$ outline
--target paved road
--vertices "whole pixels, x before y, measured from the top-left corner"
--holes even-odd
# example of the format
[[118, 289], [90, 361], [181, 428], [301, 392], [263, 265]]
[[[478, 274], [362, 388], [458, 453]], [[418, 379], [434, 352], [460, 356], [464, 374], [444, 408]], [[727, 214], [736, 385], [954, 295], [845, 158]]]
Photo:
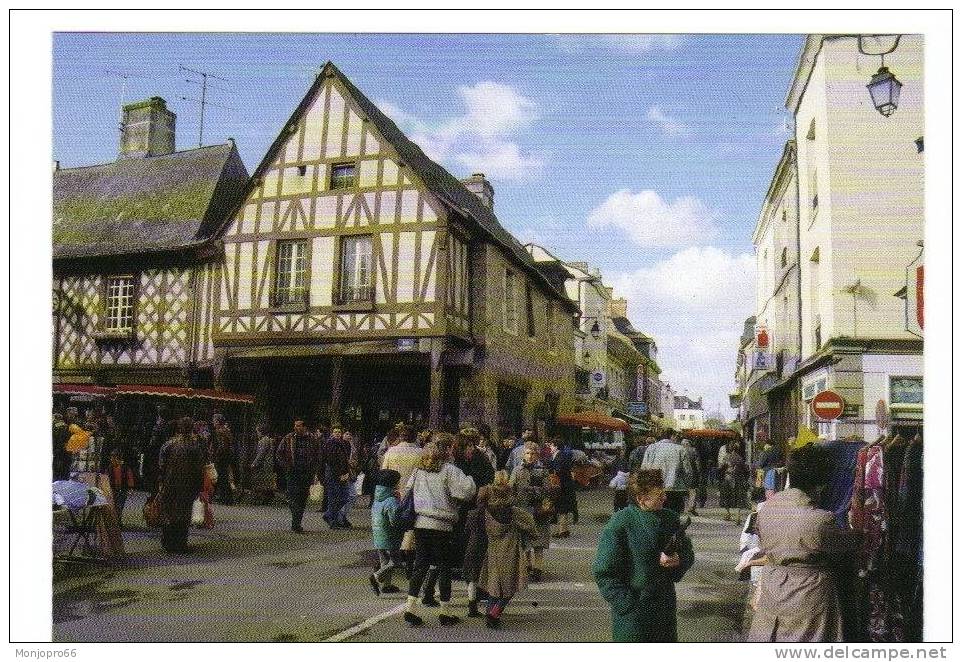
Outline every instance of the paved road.
[[[130, 528], [124, 535], [130, 559], [126, 567], [110, 570], [55, 567], [53, 594], [53, 637], [55, 641], [402, 641], [609, 641], [609, 612], [589, 574], [597, 537], [611, 507], [608, 490], [580, 494], [582, 518], [569, 539], [554, 543], [546, 553], [545, 581], [520, 594], [505, 613], [502, 630], [488, 630], [481, 619], [468, 619], [452, 629], [438, 627], [434, 610], [423, 608], [426, 627], [411, 630], [399, 619], [404, 601], [396, 596], [375, 597], [366, 582], [372, 562], [368, 510], [357, 507], [352, 519], [359, 527], [348, 531], [329, 531], [318, 513], [310, 513], [304, 525], [316, 531], [300, 537], [287, 530], [288, 514], [284, 507], [216, 506], [217, 525], [213, 531], [192, 531], [193, 554], [170, 557], [160, 549], [157, 532], [145, 530], [139, 513], [143, 497], [131, 496], [126, 510]], [[690, 530], [696, 549], [696, 563], [679, 587], [679, 635], [683, 641], [739, 641], [746, 588], [733, 577], [738, 528], [706, 511], [706, 517], [697, 517]], [[466, 612], [464, 583], [455, 582], [454, 602]]]

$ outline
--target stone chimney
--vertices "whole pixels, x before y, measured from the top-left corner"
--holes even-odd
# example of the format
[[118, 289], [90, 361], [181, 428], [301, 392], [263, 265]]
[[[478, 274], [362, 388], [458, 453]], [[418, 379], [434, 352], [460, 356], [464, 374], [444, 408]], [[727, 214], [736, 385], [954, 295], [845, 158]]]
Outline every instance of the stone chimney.
[[492, 186], [483, 173], [474, 173], [468, 178], [461, 180], [466, 188], [480, 198], [483, 204], [488, 208], [493, 210], [494, 191]]
[[610, 304], [610, 313], [612, 317], [620, 317], [627, 318], [627, 300], [624, 298], [619, 298], [617, 299], [611, 299]]
[[175, 131], [176, 115], [167, 109], [165, 99], [158, 97], [151, 97], [150, 99], [125, 105], [123, 109], [121, 125], [120, 158], [138, 158], [167, 155], [175, 151]]

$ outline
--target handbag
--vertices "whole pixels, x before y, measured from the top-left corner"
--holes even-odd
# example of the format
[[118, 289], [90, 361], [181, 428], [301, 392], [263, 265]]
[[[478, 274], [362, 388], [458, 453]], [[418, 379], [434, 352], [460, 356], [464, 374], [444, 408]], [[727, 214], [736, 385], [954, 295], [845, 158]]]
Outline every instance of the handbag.
[[143, 515], [145, 523], [148, 528], [156, 528], [160, 526], [161, 522], [160, 505], [156, 495], [148, 498], [143, 507]]
[[208, 463], [206, 466], [206, 471], [209, 478], [212, 483], [216, 483], [218, 479], [218, 473], [216, 467], [214, 463]]
[[414, 528], [417, 516], [414, 503], [414, 487], [412, 483], [411, 489], [410, 487], [398, 507], [396, 516], [399, 530], [403, 531], [407, 531]]
[[192, 507], [191, 520], [191, 525], [199, 527], [205, 523], [205, 510], [204, 503], [198, 498], [194, 500]]
[[323, 496], [323, 489], [320, 483], [316, 481], [310, 485], [308, 496], [308, 500], [313, 503], [317, 503], [321, 501]]

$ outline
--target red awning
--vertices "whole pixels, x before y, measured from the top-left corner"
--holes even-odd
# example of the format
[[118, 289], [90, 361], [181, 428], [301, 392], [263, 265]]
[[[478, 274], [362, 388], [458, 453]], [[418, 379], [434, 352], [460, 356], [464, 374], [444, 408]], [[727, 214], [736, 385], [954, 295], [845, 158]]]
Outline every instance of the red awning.
[[112, 395], [116, 390], [112, 387], [107, 387], [89, 384], [53, 383], [53, 393], [74, 395], [105, 396]]
[[680, 430], [681, 437], [693, 439], [705, 439], [728, 440], [737, 439], [738, 436], [736, 432], [732, 430], [693, 429]]
[[584, 427], [606, 431], [616, 431], [629, 432], [631, 429], [629, 423], [621, 419], [616, 418], [594, 411], [585, 411], [572, 414], [562, 414], [557, 417], [556, 422], [561, 425], [576, 427]]
[[254, 397], [249, 395], [206, 389], [196, 389], [166, 386], [138, 385], [125, 384], [116, 386], [116, 393], [123, 395], [141, 395], [175, 397], [189, 399], [205, 399], [249, 404], [254, 402]]

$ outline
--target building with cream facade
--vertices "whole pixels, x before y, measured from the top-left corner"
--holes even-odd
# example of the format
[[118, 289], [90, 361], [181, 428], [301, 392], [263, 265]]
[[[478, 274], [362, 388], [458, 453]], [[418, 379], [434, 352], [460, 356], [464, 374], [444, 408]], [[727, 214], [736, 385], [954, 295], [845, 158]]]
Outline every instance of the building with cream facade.
[[[759, 255], [756, 324], [768, 326], [775, 355], [763, 371], [772, 375], [764, 387], [770, 410], [779, 409], [772, 422], [778, 441], [792, 436], [798, 422], [829, 438], [877, 436], [876, 410], [889, 409], [896, 425], [911, 427], [921, 424], [923, 369], [921, 326], [906, 304], [921, 307], [922, 243], [924, 232], [924, 168], [923, 43], [920, 35], [862, 38], [855, 36], [809, 35], [803, 49], [785, 104], [794, 116], [794, 148], [787, 144], [761, 212], [754, 238]], [[903, 85], [896, 110], [887, 116], [877, 110], [866, 86], [879, 67], [884, 50], [884, 64]], [[821, 422], [814, 417], [810, 404], [816, 393], [832, 389], [845, 400], [845, 410], [838, 422]], [[796, 223], [797, 265], [793, 265], [792, 236], [779, 225]], [[794, 301], [789, 280], [797, 272]], [[792, 219], [792, 204], [797, 204], [797, 219]], [[791, 354], [798, 349], [798, 363]]]

